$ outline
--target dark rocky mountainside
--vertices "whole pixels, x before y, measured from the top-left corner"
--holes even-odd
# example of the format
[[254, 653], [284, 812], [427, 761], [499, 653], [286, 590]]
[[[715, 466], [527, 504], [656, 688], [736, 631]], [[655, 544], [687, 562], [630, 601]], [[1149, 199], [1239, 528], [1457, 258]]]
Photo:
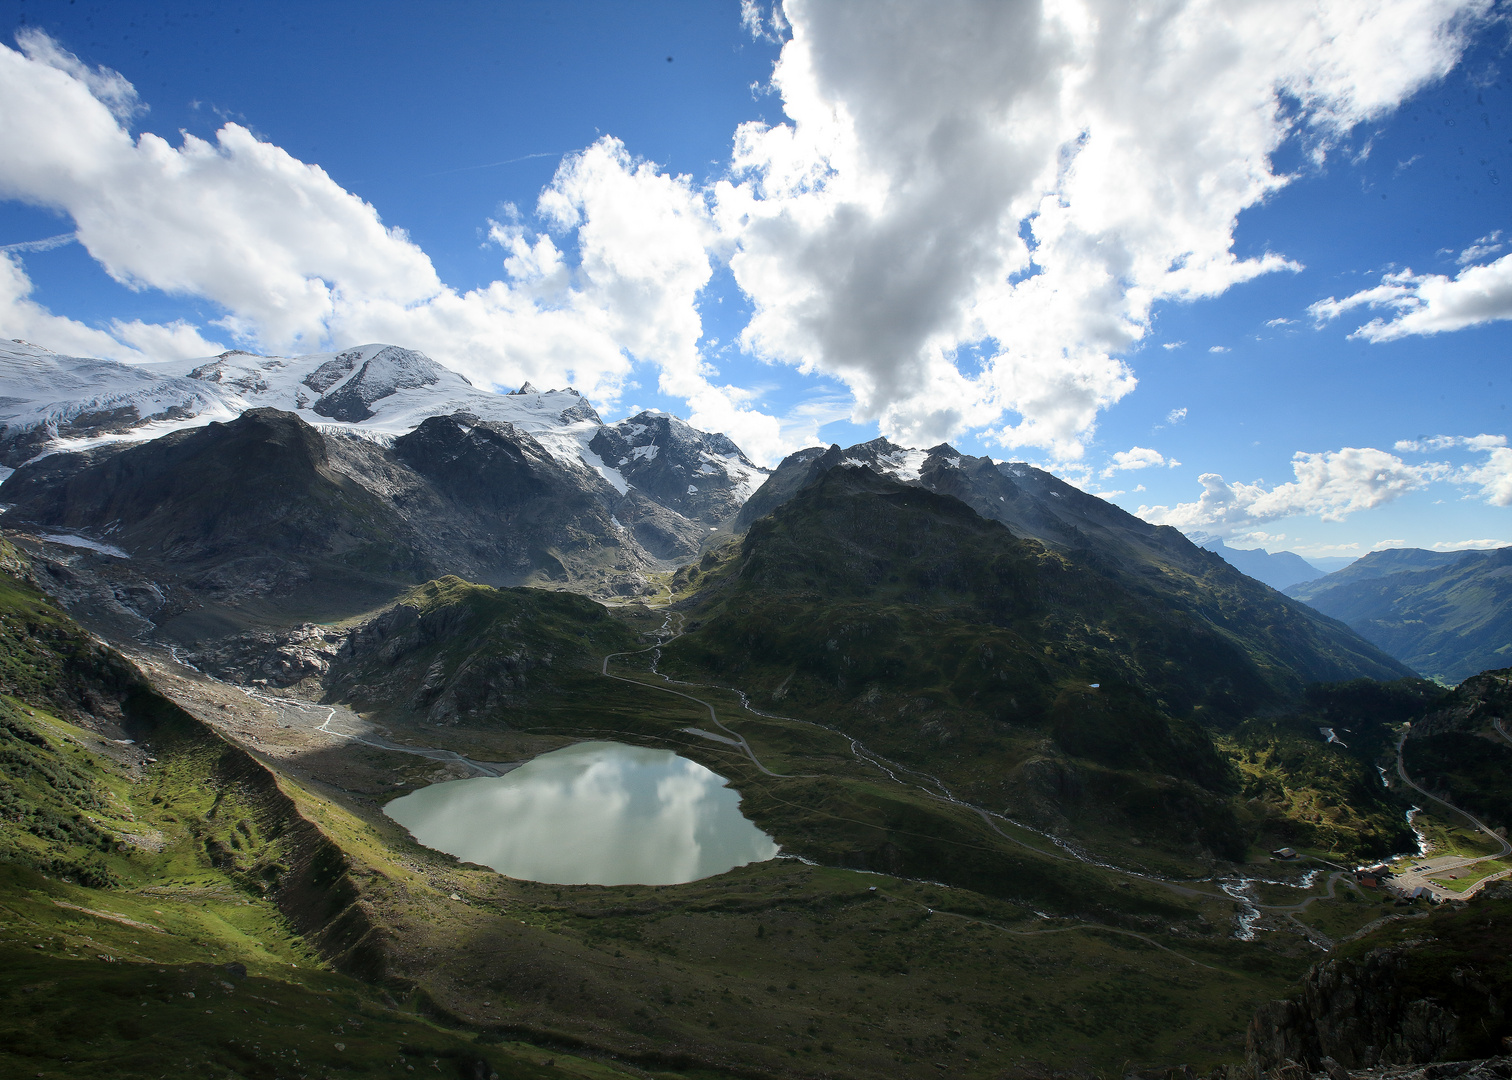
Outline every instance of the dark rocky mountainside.
[[599, 427], [588, 448], [624, 479], [628, 487], [614, 503], [614, 515], [646, 550], [657, 557], [683, 561], [696, 555], [708, 534], [735, 517], [754, 486], [764, 478], [767, 472], [752, 463], [728, 436], [704, 432], [667, 413], [645, 411], [616, 423]]
[[1404, 760], [1415, 779], [1429, 790], [1475, 814], [1492, 827], [1512, 828], [1512, 727], [1512, 667], [1474, 675], [1449, 692], [1411, 726], [1403, 748]]
[[126, 559], [78, 547], [55, 559], [55, 585], [73, 604], [134, 633], [155, 627], [170, 639], [193, 643], [260, 625], [285, 626], [307, 620], [324, 621], [371, 609], [417, 583], [453, 571], [487, 584], [532, 582], [604, 593], [641, 590], [654, 561], [612, 518], [613, 488], [588, 468], [565, 465], [512, 425], [463, 416], [431, 418], [387, 447], [359, 435], [321, 434], [291, 413], [257, 408], [231, 422], [177, 432], [154, 441], [41, 458], [17, 471], [2, 489], [9, 527], [43, 535], [82, 536]]
[[1133, 592], [1204, 621], [1245, 651], [1266, 677], [1296, 694], [1306, 683], [1343, 681], [1361, 676], [1391, 680], [1414, 673], [1335, 622], [1251, 579], [1170, 527], [1150, 525], [1105, 500], [1086, 493], [1033, 466], [962, 455], [946, 444], [923, 453], [907, 451], [881, 439], [846, 449], [808, 450], [789, 456], [753, 496], [736, 521], [737, 528], [774, 509], [832, 466], [846, 460], [960, 500], [985, 518], [1005, 524], [1015, 536], [1034, 539], [1115, 580]]
[[1505, 666], [1512, 658], [1512, 547], [1489, 550], [1445, 553], [1406, 549], [1373, 552], [1340, 571], [1286, 590], [1288, 594], [1345, 623], [1369, 641], [1426, 676], [1453, 684], [1485, 669]]
[[1394, 548], [1371, 552], [1320, 578], [1288, 587], [1288, 595], [1307, 601], [1317, 594], [1343, 584], [1379, 578], [1398, 573], [1440, 569], [1453, 565], [1465, 553], [1461, 552], [1441, 552], [1408, 548]]
[[[1064, 828], [1069, 814], [1081, 829], [1165, 833], [1167, 842], [1242, 852], [1241, 831], [1227, 801], [1235, 781], [1208, 735], [1257, 712], [1278, 712], [1299, 704], [1300, 670], [1359, 675], [1402, 671], [1344, 629], [1320, 620], [1169, 533], [1210, 577], [1158, 589], [1105, 556], [1021, 539], [956, 499], [879, 475], [870, 468], [840, 465], [819, 474], [733, 546], [711, 553], [678, 576], [690, 596], [691, 632], [665, 650], [670, 671], [742, 687], [763, 707], [827, 715], [889, 756], [945, 777], [975, 800]], [[1259, 611], [1217, 599], [1224, 584], [1242, 597], [1247, 584], [1263, 594]], [[1172, 837], [1175, 819], [1192, 831]], [[1183, 604], [1184, 592], [1205, 602]]]
[[584, 668], [594, 668], [605, 653], [635, 647], [635, 635], [621, 622], [610, 618], [604, 607], [576, 594], [526, 589], [494, 590], [451, 578], [429, 583], [405, 595], [392, 607], [355, 629], [332, 659], [326, 692], [368, 714], [400, 722], [417, 720], [433, 725], [486, 719], [501, 725], [523, 703], [555, 692], [565, 680], [576, 680]]

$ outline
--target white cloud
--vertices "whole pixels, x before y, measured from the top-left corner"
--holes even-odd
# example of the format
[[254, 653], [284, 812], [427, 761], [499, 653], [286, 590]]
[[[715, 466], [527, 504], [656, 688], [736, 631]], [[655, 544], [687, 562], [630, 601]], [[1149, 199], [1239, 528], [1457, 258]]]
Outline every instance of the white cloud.
[[1222, 354], [1230, 351], [1228, 347], [1219, 345], [1209, 346], [1207, 351], [1212, 354]]
[[1446, 478], [1457, 485], [1479, 489], [1471, 497], [1479, 496], [1494, 506], [1512, 506], [1512, 448], [1508, 447], [1508, 436], [1483, 433], [1475, 436], [1456, 436], [1440, 435], [1412, 440], [1400, 440], [1395, 445], [1396, 451], [1406, 453], [1424, 453], [1458, 449], [1487, 454], [1486, 460], [1478, 464], [1465, 464], [1446, 474]]
[[[1350, 336], [1374, 342], [1390, 341], [1413, 335], [1432, 335], [1512, 318], [1512, 254], [1486, 264], [1465, 266], [1453, 278], [1439, 274], [1414, 274], [1410, 268], [1383, 275], [1381, 284], [1340, 299], [1329, 297], [1310, 306], [1308, 311], [1319, 325], [1360, 307], [1391, 312], [1390, 318], [1376, 318], [1356, 329]], [[1459, 260], [1462, 264], [1500, 250], [1501, 245], [1478, 244], [1462, 252]], [[1500, 234], [1495, 232], [1481, 241], [1490, 240]]]
[[1162, 343], [1162, 348], [1168, 351], [1183, 347], [1187, 343], [1184, 341], [1175, 341], [1175, 342]]
[[1116, 452], [1111, 457], [1109, 465], [1103, 470], [1101, 475], [1106, 478], [1119, 471], [1135, 470], [1157, 466], [1177, 467], [1181, 463], [1166, 458], [1156, 450], [1135, 446], [1129, 450]]
[[740, 0], [740, 11], [742, 27], [755, 39], [774, 43], [780, 41], [788, 28], [779, 2], [774, 1], [769, 16], [765, 13], [761, 4], [755, 0]]
[[[1434, 0], [1335, 6], [1302, 0], [1247, 6], [1208, 2], [1136, 4], [1118, 0], [1069, 0], [1062, 4], [832, 5], [793, 0], [785, 6], [793, 29], [773, 78], [790, 122], [742, 127], [737, 139], [735, 180], [717, 191], [719, 218], [739, 245], [731, 267], [756, 308], [742, 341], [763, 357], [841, 378], [856, 395], [855, 420], [875, 420], [893, 438], [923, 443], [977, 425], [1004, 445], [1039, 445], [1074, 461], [1099, 412], [1132, 390], [1135, 376], [1119, 358], [1146, 335], [1155, 302], [1213, 296], [1256, 275], [1296, 267], [1275, 253], [1242, 260], [1232, 250], [1236, 217], [1292, 179], [1271, 169], [1271, 155], [1290, 135], [1301, 135], [1318, 159], [1352, 124], [1381, 115], [1454, 65], [1463, 42], [1458, 15], [1485, 13], [1487, 0], [1455, 5]], [[985, 367], [963, 371], [953, 358], [963, 344], [986, 347]]]
[[1486, 450], [1509, 445], [1506, 435], [1481, 434], [1476, 436], [1451, 436], [1441, 435], [1413, 440], [1398, 440], [1393, 448], [1399, 452], [1434, 452], [1459, 447], [1474, 450]]
[[21, 51], [33, 62], [60, 71], [72, 81], [83, 85], [91, 96], [105, 106], [117, 120], [123, 123], [148, 110], [139, 100], [135, 87], [120, 73], [101, 66], [91, 69], [75, 56], [62, 48], [42, 30], [34, 27], [22, 27], [14, 37]]
[[[641, 161], [609, 137], [566, 159], [536, 209], [554, 231], [539, 235], [515, 219], [492, 230], [506, 254], [503, 278], [466, 293], [447, 287], [422, 249], [323, 171], [229, 122], [209, 141], [185, 135], [179, 145], [125, 126], [141, 109], [134, 89], [120, 74], [85, 65], [38, 31], [22, 35], [20, 52], [0, 46], [0, 194], [69, 215], [80, 243], [122, 284], [201, 298], [225, 310], [217, 324], [237, 342], [282, 351], [384, 339], [421, 349], [483, 383], [573, 385], [611, 407], [639, 361], [656, 368], [661, 390], [688, 401], [694, 423], [726, 431], [764, 461], [781, 453], [808, 419], [764, 415], [741, 389], [719, 384], [701, 355], [698, 296], [723, 257], [755, 309], [741, 342], [760, 356], [838, 379], [855, 398], [851, 416], [921, 446], [972, 428], [1005, 445], [1040, 445], [1065, 464], [1078, 461], [1099, 413], [1134, 389], [1134, 373], [1121, 357], [1146, 337], [1154, 304], [1212, 296], [1258, 275], [1296, 267], [1276, 253], [1241, 259], [1232, 252], [1236, 216], [1291, 181], [1271, 168], [1271, 155], [1288, 137], [1302, 137], [1317, 161], [1355, 123], [1380, 116], [1456, 63], [1470, 21], [1488, 11], [1490, 0], [1386, 0], [1366, 7], [1286, 0], [1245, 8], [1210, 0], [1069, 0], [1056, 4], [821, 5], [795, 0], [783, 7], [741, 6], [746, 29], [786, 41], [772, 79], [788, 121], [773, 127], [745, 124], [736, 134], [731, 177], [706, 193]], [[54, 316], [35, 302], [14, 251], [0, 265], [0, 316], [6, 332], [65, 351], [130, 358], [215, 346], [200, 327], [113, 322], [110, 332]], [[956, 354], [977, 345], [987, 361], [959, 366]]]
[[1442, 551], [1457, 551], [1493, 549], [1512, 545], [1512, 541], [1491, 539], [1476, 539], [1470, 540], [1437, 542], [1431, 545], [1431, 550]]
[[53, 250], [77, 241], [77, 234], [72, 232], [31, 241], [26, 241], [0, 246], [0, 253], [12, 254], [37, 253]]
[[1290, 319], [1283, 317], [1279, 317], [1267, 321], [1264, 325], [1272, 327], [1278, 327], [1295, 324], [1296, 320]]
[[1166, 415], [1166, 422], [1173, 425], [1183, 423], [1187, 417], [1188, 413], [1187, 407], [1173, 409]]
[[[186, 134], [177, 148], [152, 133], [133, 138], [122, 123], [135, 94], [121, 77], [89, 71], [39, 32], [23, 39], [26, 55], [0, 46], [0, 194], [71, 215], [78, 240], [120, 283], [210, 299], [227, 312], [218, 323], [240, 343], [283, 353], [376, 339], [421, 349], [484, 384], [573, 384], [603, 405], [613, 405], [636, 359], [656, 366], [663, 391], [688, 400], [693, 423], [726, 431], [756, 456], [769, 459], [785, 449], [779, 419], [742, 407], [740, 392], [708, 381], [699, 351], [698, 295], [712, 273], [710, 253], [721, 247], [700, 192], [630, 155], [610, 137], [566, 158], [540, 200], [539, 214], [577, 249], [573, 264], [549, 235], [532, 235], [519, 225], [495, 225], [491, 237], [504, 246], [506, 279], [463, 294], [442, 284], [429, 258], [402, 230], [385, 227], [375, 208], [339, 186], [320, 168], [299, 161], [236, 124], [225, 124], [211, 143]], [[24, 336], [61, 351], [131, 360], [212, 353], [224, 348], [187, 324], [112, 323], [110, 334], [51, 314], [30, 299], [31, 284], [13, 259], [0, 269], [0, 322], [8, 336]]]
[[161, 359], [186, 359], [213, 355], [226, 351], [227, 345], [204, 338], [196, 327], [182, 320], [167, 324], [151, 324], [135, 319], [129, 323], [114, 319], [111, 324], [111, 336], [133, 348], [143, 356]]
[[1296, 515], [1316, 516], [1324, 521], [1339, 521], [1353, 513], [1378, 506], [1451, 474], [1448, 466], [1442, 463], [1411, 465], [1392, 454], [1374, 448], [1346, 448], [1336, 451], [1294, 454], [1292, 464], [1295, 480], [1267, 489], [1263, 483], [1226, 482], [1219, 474], [1207, 473], [1198, 477], [1204, 491], [1197, 501], [1170, 506], [1141, 506], [1138, 515], [1153, 523], [1172, 525], [1184, 531], [1201, 528], [1226, 536], [1250, 530], [1264, 523]]
[[1453, 476], [1455, 483], [1478, 488], [1478, 494], [1488, 503], [1501, 507], [1512, 506], [1512, 448], [1501, 446], [1486, 448], [1488, 458], [1483, 464], [1462, 466]]
[[140, 355], [102, 331], [95, 330], [75, 321], [53, 315], [43, 306], [30, 299], [34, 287], [18, 259], [8, 252], [0, 254], [0, 336], [27, 340], [61, 352], [99, 356], [115, 359], [141, 359]]
[[1474, 244], [1460, 252], [1456, 260], [1459, 265], [1464, 266], [1472, 263], [1476, 263], [1502, 250], [1506, 246], [1499, 242], [1502, 236], [1502, 230], [1496, 230], [1478, 239]]
[[1259, 528], [1245, 533], [1232, 534], [1224, 539], [1225, 546], [1241, 550], [1258, 548], [1273, 551], [1282, 547], [1286, 539], [1286, 533], [1269, 533]]

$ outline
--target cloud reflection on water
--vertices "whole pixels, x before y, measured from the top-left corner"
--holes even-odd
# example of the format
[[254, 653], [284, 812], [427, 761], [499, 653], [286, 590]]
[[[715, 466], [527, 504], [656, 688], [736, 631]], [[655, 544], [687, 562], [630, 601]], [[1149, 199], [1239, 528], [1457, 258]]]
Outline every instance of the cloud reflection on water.
[[674, 884], [705, 878], [737, 866], [774, 858], [779, 846], [739, 813], [740, 796], [717, 774], [675, 753], [609, 742], [590, 742], [571, 746], [541, 756], [502, 777], [484, 777], [435, 784], [394, 800], [384, 810], [423, 844], [517, 878], [557, 884]]

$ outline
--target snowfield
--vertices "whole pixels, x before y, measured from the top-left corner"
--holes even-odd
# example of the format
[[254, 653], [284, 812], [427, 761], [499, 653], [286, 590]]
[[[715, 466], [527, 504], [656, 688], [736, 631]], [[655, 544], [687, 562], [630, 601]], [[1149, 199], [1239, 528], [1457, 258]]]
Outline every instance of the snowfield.
[[[509, 394], [483, 389], [421, 353], [393, 345], [369, 344], [337, 352], [292, 357], [264, 356], [233, 350], [212, 358], [133, 364], [61, 355], [21, 340], [0, 342], [0, 438], [7, 474], [26, 460], [56, 452], [83, 450], [114, 442], [148, 440], [179, 430], [232, 420], [248, 409], [270, 407], [293, 412], [316, 428], [353, 433], [384, 443], [413, 430], [428, 417], [468, 413], [482, 421], [506, 422], [536, 438], [559, 462], [586, 465], [623, 494], [631, 487], [617, 467], [606, 464], [588, 446], [601, 429], [612, 428], [633, 445], [632, 458], [654, 460], [660, 448], [649, 440], [647, 424], [628, 420], [606, 426], [591, 404], [573, 389], [539, 391], [528, 384]], [[703, 454], [709, 473], [724, 472], [742, 502], [769, 474], [739, 454]]]

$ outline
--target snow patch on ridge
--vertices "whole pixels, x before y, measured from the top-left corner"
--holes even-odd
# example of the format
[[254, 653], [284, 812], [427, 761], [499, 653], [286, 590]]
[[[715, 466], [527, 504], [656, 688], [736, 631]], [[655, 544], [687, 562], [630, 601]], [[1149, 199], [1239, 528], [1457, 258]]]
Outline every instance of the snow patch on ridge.
[[89, 550], [121, 559], [130, 559], [129, 554], [120, 548], [113, 545], [104, 544], [79, 535], [66, 533], [46, 533], [39, 534], [39, 538], [50, 542], [72, 547]]
[[923, 466], [928, 456], [926, 451], [908, 448], [901, 448], [886, 455], [879, 455], [876, 468], [905, 484], [919, 481]]

